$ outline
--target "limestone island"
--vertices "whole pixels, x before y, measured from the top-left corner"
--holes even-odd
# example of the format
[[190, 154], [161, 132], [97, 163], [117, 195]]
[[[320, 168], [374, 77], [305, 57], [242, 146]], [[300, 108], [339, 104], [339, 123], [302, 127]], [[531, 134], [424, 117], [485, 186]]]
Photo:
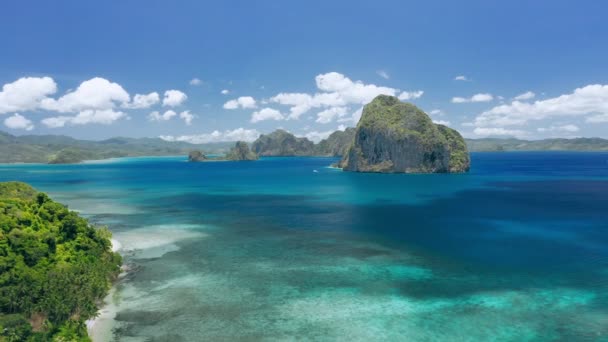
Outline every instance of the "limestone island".
[[354, 128], [347, 128], [343, 131], [339, 130], [334, 132], [325, 139], [316, 144], [305, 137], [297, 137], [291, 133], [282, 129], [278, 129], [271, 133], [262, 135], [252, 143], [252, 149], [257, 155], [268, 157], [303, 156], [321, 156], [334, 157], [343, 156], [353, 139], [355, 130]]
[[304, 137], [300, 138], [296, 137], [292, 134], [282, 129], [279, 129], [269, 134], [262, 134], [252, 145], [252, 150], [260, 156], [310, 156], [315, 154], [315, 146], [313, 142]]
[[344, 171], [365, 172], [396, 173], [457, 173], [468, 172], [470, 168], [470, 158], [465, 141], [458, 131], [439, 124], [435, 124], [427, 114], [411, 103], [404, 103], [394, 96], [379, 95], [371, 102], [364, 107], [362, 115], [357, 125], [353, 139], [346, 153], [338, 164]]
[[228, 153], [224, 156], [212, 157], [206, 155], [200, 151], [191, 151], [188, 156], [188, 161], [191, 162], [223, 161], [252, 161], [260, 159], [255, 152], [251, 151], [247, 143], [242, 141], [237, 141], [234, 147], [232, 147]]

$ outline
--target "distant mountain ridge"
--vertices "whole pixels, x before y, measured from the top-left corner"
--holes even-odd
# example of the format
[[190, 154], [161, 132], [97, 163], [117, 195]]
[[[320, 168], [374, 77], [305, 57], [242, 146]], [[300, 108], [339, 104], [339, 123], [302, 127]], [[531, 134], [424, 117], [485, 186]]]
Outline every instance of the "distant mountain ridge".
[[524, 140], [512, 138], [507, 139], [493, 138], [486, 138], [482, 139], [465, 139], [469, 151], [474, 152], [509, 151], [608, 151], [608, 140], [600, 138], [576, 138], [568, 139], [560, 138], [537, 140]]
[[[187, 155], [191, 152], [201, 150], [208, 154], [216, 154], [229, 153], [236, 142], [219, 142], [199, 144], [193, 144], [186, 142], [172, 142], [157, 138], [138, 138], [116, 137], [99, 141], [81, 140], [61, 135], [32, 135], [16, 136], [0, 131], [0, 163], [45, 163], [64, 164], [77, 163], [87, 160], [97, 160], [120, 157], [183, 155]], [[269, 134], [262, 134], [257, 140], [252, 143], [252, 151], [261, 156], [341, 156], [354, 135], [354, 129], [349, 128], [344, 131], [337, 131], [317, 144], [304, 137], [297, 137], [284, 130], [277, 130]]]
[[171, 142], [156, 138], [133, 138], [117, 137], [100, 141], [80, 140], [65, 136], [57, 135], [36, 135], [14, 136], [5, 132], [0, 132], [0, 163], [56, 163], [61, 164], [81, 162], [85, 160], [95, 160], [120, 157], [178, 155], [185, 154], [194, 149], [203, 149], [209, 153], [222, 153], [228, 151], [231, 143], [213, 143], [197, 145], [184, 142]]
[[[0, 163], [76, 163], [86, 160], [95, 160], [119, 157], [185, 155], [194, 150], [202, 150], [206, 153], [228, 153], [236, 142], [221, 142], [201, 144], [193, 144], [185, 142], [171, 142], [158, 138], [135, 138], [117, 137], [99, 141], [81, 140], [61, 135], [32, 135], [16, 136], [0, 131]], [[594, 138], [554, 139], [536, 140], [486, 138], [482, 139], [465, 139], [469, 152], [498, 151], [608, 151], [608, 139]], [[286, 149], [276, 149], [277, 140], [266, 141], [266, 147], [261, 149], [263, 156], [285, 156], [289, 155], [306, 156], [342, 156], [354, 138], [355, 128], [348, 128], [344, 131], [337, 131], [316, 144], [306, 138], [298, 138], [286, 131], [274, 135], [291, 142], [292, 138], [300, 143], [291, 146], [290, 154], [284, 154]], [[263, 136], [273, 137], [272, 133]], [[254, 147], [259, 139], [250, 146]]]

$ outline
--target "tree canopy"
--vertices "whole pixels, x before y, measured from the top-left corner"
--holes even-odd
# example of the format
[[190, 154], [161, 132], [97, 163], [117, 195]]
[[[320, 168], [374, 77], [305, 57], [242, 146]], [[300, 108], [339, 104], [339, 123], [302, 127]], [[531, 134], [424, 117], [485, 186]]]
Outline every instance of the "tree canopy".
[[108, 291], [112, 281], [120, 272], [121, 256], [111, 250], [110, 231], [104, 227], [96, 227], [65, 206], [50, 199], [46, 194], [38, 192], [27, 184], [15, 182], [0, 183], [0, 341], [88, 341], [84, 321], [97, 315], [98, 304]]

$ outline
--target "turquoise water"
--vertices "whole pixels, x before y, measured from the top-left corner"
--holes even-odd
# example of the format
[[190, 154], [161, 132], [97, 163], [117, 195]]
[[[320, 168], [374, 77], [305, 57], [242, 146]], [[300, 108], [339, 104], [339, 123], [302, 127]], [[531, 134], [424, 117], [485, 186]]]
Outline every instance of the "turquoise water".
[[96, 222], [111, 227], [129, 270], [116, 286], [95, 335], [98, 340], [145, 341], [241, 340], [460, 341], [608, 341], [608, 153], [475, 153], [471, 173], [461, 175], [392, 175], [347, 173], [326, 167], [336, 160], [331, 158], [268, 158], [255, 162], [185, 163], [183, 157], [122, 159], [78, 165], [0, 165], [0, 180], [25, 180]]

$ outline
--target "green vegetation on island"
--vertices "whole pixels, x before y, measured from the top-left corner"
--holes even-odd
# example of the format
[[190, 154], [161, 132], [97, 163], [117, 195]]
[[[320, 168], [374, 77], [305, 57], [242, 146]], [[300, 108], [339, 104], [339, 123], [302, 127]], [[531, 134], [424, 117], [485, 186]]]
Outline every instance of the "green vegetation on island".
[[463, 138], [458, 132], [445, 126], [434, 124], [428, 115], [412, 104], [400, 102], [398, 98], [391, 96], [379, 95], [371, 102], [365, 106], [360, 120], [357, 125], [354, 139], [346, 154], [339, 164], [345, 171], [370, 172], [440, 173], [451, 172], [467, 172], [470, 167], [469, 155]]
[[85, 321], [96, 316], [99, 304], [109, 289], [111, 282], [120, 272], [121, 257], [111, 250], [110, 231], [106, 228], [94, 227], [85, 219], [65, 206], [50, 199], [46, 194], [38, 192], [27, 184], [16, 182], [0, 183], [0, 341], [88, 341]]
[[444, 125], [436, 124], [437, 127], [446, 139], [450, 150], [450, 157], [449, 168], [450, 172], [459, 172], [468, 171], [470, 167], [470, 155], [466, 143], [461, 134], [457, 131]]
[[263, 134], [256, 140], [252, 144], [252, 149], [258, 156], [310, 156], [315, 154], [315, 150], [314, 143], [306, 138], [299, 138], [281, 128], [269, 134]]
[[281, 129], [276, 130], [269, 134], [262, 134], [252, 145], [252, 150], [261, 156], [342, 156], [352, 141], [354, 136], [355, 128], [348, 128], [343, 131], [338, 130], [316, 144], [305, 137], [297, 137], [291, 133]]

